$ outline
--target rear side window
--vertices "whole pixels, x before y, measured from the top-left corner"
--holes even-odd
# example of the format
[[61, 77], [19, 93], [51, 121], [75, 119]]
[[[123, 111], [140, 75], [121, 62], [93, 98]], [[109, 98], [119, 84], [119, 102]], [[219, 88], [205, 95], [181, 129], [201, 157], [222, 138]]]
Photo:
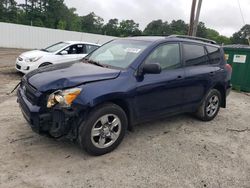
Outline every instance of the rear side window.
[[100, 46], [90, 45], [86, 45], [86, 52], [89, 54], [90, 53], [99, 47]]
[[162, 69], [172, 69], [180, 67], [181, 63], [180, 58], [180, 51], [179, 44], [177, 43], [168, 43], [170, 44], [165, 44], [158, 47], [149, 55], [145, 62], [146, 63], [159, 63]]
[[183, 51], [184, 59], [186, 66], [190, 66], [203, 65], [208, 64], [208, 57], [205, 50], [204, 46], [200, 45], [192, 44], [183, 44]]
[[215, 47], [211, 46], [208, 46], [206, 47], [208, 52], [209, 58], [209, 63], [212, 64], [218, 64], [220, 62], [221, 58], [220, 48]]

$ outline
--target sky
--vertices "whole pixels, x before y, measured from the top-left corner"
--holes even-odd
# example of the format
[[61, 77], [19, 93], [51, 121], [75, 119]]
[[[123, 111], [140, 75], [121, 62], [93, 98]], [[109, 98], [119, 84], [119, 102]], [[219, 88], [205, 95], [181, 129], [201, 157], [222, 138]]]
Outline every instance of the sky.
[[[144, 29], [148, 23], [154, 20], [159, 19], [170, 22], [174, 19], [181, 19], [189, 24], [190, 12], [192, 0], [65, 0], [65, 3], [70, 7], [76, 7], [78, 15], [85, 15], [92, 11], [96, 13], [100, 17], [104, 18], [105, 22], [112, 18], [118, 18], [119, 20], [128, 19], [132, 19], [136, 22], [140, 24], [140, 29]], [[250, 0], [203, 0], [200, 16], [200, 21], [204, 22], [207, 27], [212, 28], [218, 31], [221, 35], [231, 36], [233, 33], [238, 31], [244, 24], [240, 11], [239, 6], [237, 1], [239, 1], [241, 6], [243, 16], [246, 23], [250, 24]]]
[[[189, 24], [190, 12], [192, 0], [64, 0], [64, 1], [68, 7], [73, 7], [77, 9], [77, 12], [80, 16], [85, 15], [91, 12], [95, 12], [95, 14], [103, 18], [105, 22], [113, 18], [118, 18], [120, 21], [124, 19], [133, 19], [135, 22], [140, 24], [140, 29], [144, 29], [148, 23], [154, 20], [161, 19], [170, 22], [174, 19], [181, 19]], [[217, 30], [221, 34], [227, 36], [231, 36], [235, 32], [239, 31], [241, 27], [245, 24], [250, 24], [250, 0], [203, 0], [200, 16], [200, 21], [204, 22], [207, 27]], [[243, 20], [240, 11], [238, 1], [240, 2], [241, 10], [242, 8]], [[24, 0], [18, 0], [19, 2]]]

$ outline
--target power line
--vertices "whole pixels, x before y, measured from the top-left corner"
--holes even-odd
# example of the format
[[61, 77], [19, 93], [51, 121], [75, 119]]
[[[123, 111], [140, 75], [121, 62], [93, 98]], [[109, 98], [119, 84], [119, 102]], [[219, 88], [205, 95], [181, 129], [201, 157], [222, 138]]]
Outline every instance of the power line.
[[245, 21], [241, 7], [239, 0], [237, 0], [240, 12], [242, 19], [244, 25], [245, 25]]

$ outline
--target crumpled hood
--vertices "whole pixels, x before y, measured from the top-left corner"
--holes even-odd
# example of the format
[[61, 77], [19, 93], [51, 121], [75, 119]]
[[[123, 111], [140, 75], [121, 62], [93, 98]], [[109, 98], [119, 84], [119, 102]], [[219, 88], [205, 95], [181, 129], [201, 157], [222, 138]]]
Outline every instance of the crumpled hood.
[[33, 71], [25, 75], [27, 81], [30, 84], [41, 92], [45, 92], [50, 90], [54, 90], [73, 87], [79, 85], [89, 82], [91, 82], [116, 78], [119, 74], [121, 70], [112, 69], [96, 66], [96, 65], [79, 62], [74, 62], [72, 63], [67, 63], [49, 66], [40, 68]]
[[21, 54], [20, 56], [24, 58], [30, 58], [37, 57], [49, 54], [49, 53], [44, 51], [38, 50], [31, 50], [33, 51], [28, 51]]

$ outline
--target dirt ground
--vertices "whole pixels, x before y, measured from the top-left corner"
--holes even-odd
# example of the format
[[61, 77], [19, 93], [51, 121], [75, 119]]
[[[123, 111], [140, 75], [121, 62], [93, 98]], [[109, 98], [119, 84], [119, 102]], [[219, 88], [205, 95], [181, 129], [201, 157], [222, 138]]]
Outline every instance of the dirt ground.
[[18, 82], [22, 76], [13, 69], [15, 59], [22, 50], [6, 49], [0, 49], [0, 188], [19, 187], [37, 188], [44, 187], [115, 187], [180, 187], [191, 188], [196, 187], [225, 188], [250, 188], [250, 96], [244, 93], [232, 92], [228, 99], [228, 107], [221, 110], [218, 116], [213, 121], [205, 123], [187, 115], [182, 115], [136, 126], [134, 132], [129, 132], [120, 146], [114, 151], [103, 156], [97, 157], [90, 156], [81, 150], [77, 145], [65, 139], [56, 140], [38, 135], [31, 130], [23, 117], [17, 104], [15, 95], [6, 95]]

